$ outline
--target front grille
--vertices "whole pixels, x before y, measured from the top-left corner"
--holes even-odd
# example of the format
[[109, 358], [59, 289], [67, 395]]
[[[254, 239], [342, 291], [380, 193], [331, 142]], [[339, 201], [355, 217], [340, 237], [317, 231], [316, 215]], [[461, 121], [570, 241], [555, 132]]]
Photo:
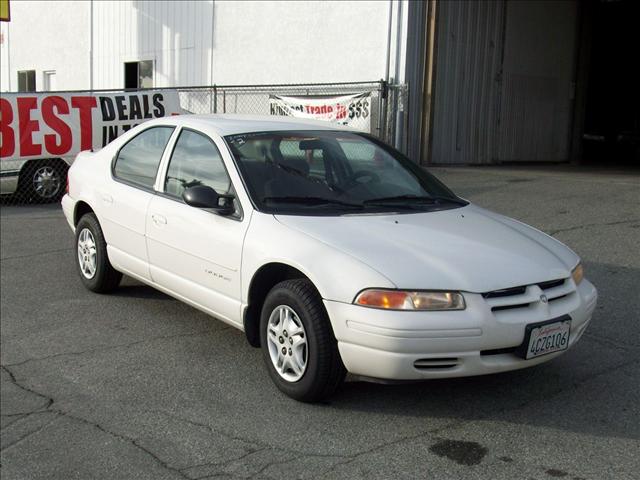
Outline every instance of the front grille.
[[554, 288], [562, 285], [565, 283], [566, 279], [560, 279], [558, 280], [554, 280], [546, 282], [540, 283], [538, 285], [542, 290], [546, 290]]
[[563, 299], [563, 298], [567, 297], [568, 294], [565, 294], [560, 296], [552, 298], [549, 298], [548, 301], [551, 302]]
[[519, 286], [487, 292], [482, 294], [493, 312], [498, 312], [512, 310], [525, 309], [534, 306], [541, 301], [541, 295], [543, 292], [548, 302], [554, 302], [562, 299], [573, 293], [572, 284], [565, 279], [556, 279], [529, 285]]
[[[528, 286], [519, 286], [515, 287], [487, 292], [483, 294], [483, 298], [498, 298], [510, 296], [521, 295], [525, 293]], [[547, 282], [538, 283], [537, 285], [542, 291], [547, 290], [558, 287], [562, 285], [566, 282], [566, 279], [557, 279], [559, 280], [545, 281]]]
[[524, 308], [528, 307], [531, 303], [520, 303], [522, 304], [504, 305], [500, 306], [492, 307], [492, 311], [497, 311], [513, 309]]
[[482, 295], [486, 298], [497, 298], [511, 296], [524, 294], [526, 290], [526, 286], [516, 287], [507, 289], [497, 290], [485, 293]]

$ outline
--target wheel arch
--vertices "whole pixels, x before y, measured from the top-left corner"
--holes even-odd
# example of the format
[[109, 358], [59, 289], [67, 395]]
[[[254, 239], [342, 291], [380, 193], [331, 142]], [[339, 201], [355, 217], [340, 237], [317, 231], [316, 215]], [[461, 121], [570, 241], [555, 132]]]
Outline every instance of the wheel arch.
[[74, 208], [73, 223], [75, 228], [82, 217], [84, 215], [88, 213], [95, 213], [94, 209], [86, 202], [81, 200], [76, 203]]
[[275, 261], [263, 265], [255, 271], [251, 279], [248, 290], [247, 303], [243, 316], [243, 324], [246, 337], [249, 344], [255, 347], [260, 347], [260, 339], [259, 328], [262, 306], [267, 295], [272, 288], [277, 284], [285, 280], [301, 278], [309, 280], [316, 290], [318, 289], [311, 279], [303, 272], [297, 268], [285, 263]]
[[28, 171], [29, 169], [36, 168], [38, 164], [43, 164], [47, 162], [51, 164], [56, 164], [68, 170], [70, 164], [61, 158], [53, 157], [51, 158], [45, 158], [29, 159], [23, 163], [20, 169], [20, 175]]

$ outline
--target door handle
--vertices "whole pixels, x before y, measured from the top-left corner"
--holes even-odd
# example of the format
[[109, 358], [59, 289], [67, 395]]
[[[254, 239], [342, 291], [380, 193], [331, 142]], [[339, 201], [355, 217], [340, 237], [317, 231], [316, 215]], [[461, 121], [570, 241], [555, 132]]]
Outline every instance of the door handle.
[[167, 224], [167, 220], [166, 217], [163, 216], [158, 214], [152, 214], [152, 218], [153, 222], [157, 225], [163, 225]]

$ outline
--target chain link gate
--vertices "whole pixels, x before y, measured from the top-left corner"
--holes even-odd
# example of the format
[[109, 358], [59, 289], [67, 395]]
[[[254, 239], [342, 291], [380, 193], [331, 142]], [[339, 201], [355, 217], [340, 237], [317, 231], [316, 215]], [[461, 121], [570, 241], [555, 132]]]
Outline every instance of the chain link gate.
[[[406, 85], [390, 85], [383, 81], [339, 83], [307, 84], [209, 86], [156, 88], [151, 90], [177, 90], [181, 108], [189, 113], [200, 114], [225, 114], [272, 115], [269, 98], [274, 95], [318, 98], [366, 93], [370, 93], [371, 104], [370, 115], [370, 133], [404, 152], [406, 145], [406, 140], [403, 130], [407, 92]], [[66, 184], [66, 175], [72, 158], [45, 158], [20, 162], [1, 160], [0, 178], [2, 185], [0, 200], [2, 204], [50, 203], [59, 201], [65, 190]], [[62, 92], [45, 92], [54, 95], [58, 93], [81, 93], [85, 94], [131, 92], [131, 90], [109, 90]]]

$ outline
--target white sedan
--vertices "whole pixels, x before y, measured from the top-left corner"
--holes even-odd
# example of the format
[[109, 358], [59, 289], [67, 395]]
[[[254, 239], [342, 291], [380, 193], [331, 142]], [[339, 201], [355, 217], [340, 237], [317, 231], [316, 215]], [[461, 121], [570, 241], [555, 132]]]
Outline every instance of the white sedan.
[[146, 121], [96, 153], [82, 152], [69, 171], [68, 192], [62, 199], [63, 210], [76, 238], [78, 271], [84, 286], [98, 293], [115, 289], [124, 273], [244, 331], [251, 346], [262, 347], [266, 368], [278, 388], [295, 399], [312, 402], [331, 395], [349, 372], [368, 379], [407, 380], [477, 375], [524, 368], [555, 358], [577, 342], [592, 318], [597, 296], [594, 286], [584, 278], [579, 257], [562, 243], [531, 227], [464, 201], [430, 174], [392, 148], [370, 136], [320, 123], [280, 117], [185, 116]]

